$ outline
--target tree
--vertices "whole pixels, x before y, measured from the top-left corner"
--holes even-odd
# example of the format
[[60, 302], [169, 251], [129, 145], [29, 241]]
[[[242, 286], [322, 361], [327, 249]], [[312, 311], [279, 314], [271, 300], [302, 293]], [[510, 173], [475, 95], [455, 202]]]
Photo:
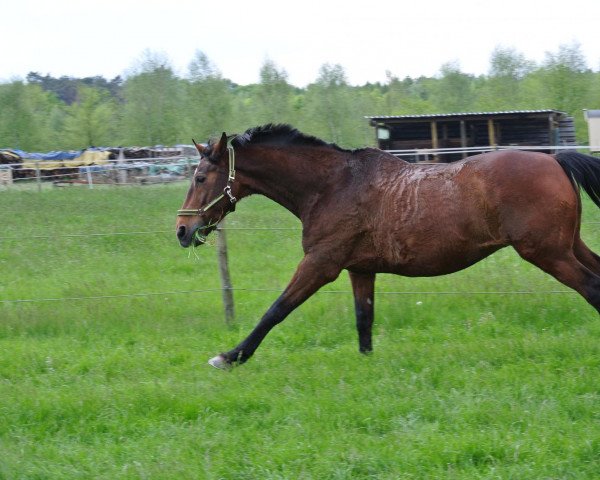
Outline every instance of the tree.
[[522, 80], [525, 76], [533, 70], [535, 66], [533, 62], [526, 59], [524, 55], [513, 48], [504, 48], [499, 46], [494, 49], [491, 55], [490, 62], [489, 77], [494, 78], [504, 78], [516, 81]]
[[307, 132], [347, 147], [357, 147], [373, 141], [373, 132], [364, 115], [418, 114], [480, 110], [547, 109], [562, 110], [574, 116], [579, 140], [585, 141], [587, 128], [580, 110], [593, 107], [600, 102], [600, 72], [588, 69], [579, 44], [562, 45], [557, 52], [548, 52], [543, 63], [536, 65], [512, 48], [497, 47], [491, 55], [488, 73], [477, 77], [463, 73], [458, 62], [445, 63], [435, 77], [398, 78], [389, 73], [386, 82], [356, 86], [349, 85], [342, 65], [321, 65], [317, 79], [306, 88], [297, 88], [289, 84], [287, 72], [268, 59], [260, 67], [258, 84], [238, 85], [225, 78], [201, 50], [196, 51], [184, 79], [176, 76], [166, 55], [146, 50], [125, 76], [125, 82], [119, 76], [109, 81], [100, 76], [77, 78], [64, 76], [57, 78], [30, 71], [26, 82], [0, 83], [0, 140], [4, 146], [38, 150], [88, 146], [92, 144], [163, 144], [188, 143], [192, 137], [201, 141], [220, 132], [239, 133], [250, 127], [265, 123], [290, 123]]
[[232, 104], [231, 83], [222, 78], [220, 73], [203, 52], [197, 50], [188, 68], [188, 81], [186, 85], [186, 96], [185, 101], [187, 114], [186, 125], [187, 138], [198, 138], [202, 141], [218, 131], [228, 130], [232, 128], [231, 121]]
[[545, 87], [544, 91], [553, 102], [554, 108], [572, 113], [577, 109], [580, 109], [590, 87], [590, 77], [586, 62], [578, 43], [568, 45], [561, 45], [555, 54], [547, 52], [543, 66], [542, 81]]
[[104, 98], [102, 91], [91, 87], [82, 86], [78, 88], [77, 100], [67, 109], [67, 116], [64, 122], [65, 146], [69, 148], [79, 149], [91, 146], [110, 145], [114, 139], [114, 128], [116, 117], [116, 110], [110, 99]]
[[78, 90], [81, 85], [92, 87], [107, 91], [114, 99], [118, 99], [120, 95], [122, 83], [122, 78], [118, 76], [109, 81], [101, 76], [97, 76], [81, 78], [76, 78], [65, 76], [59, 78], [55, 78], [49, 75], [43, 76], [36, 72], [29, 72], [26, 77], [27, 83], [39, 85], [45, 91], [54, 93], [58, 98], [68, 105], [70, 105], [76, 101], [78, 97]]
[[450, 62], [442, 65], [439, 77], [433, 86], [431, 102], [440, 113], [452, 113], [468, 111], [473, 108], [475, 102], [474, 98], [474, 94], [472, 86], [473, 82], [473, 77], [461, 72], [458, 62]]
[[52, 111], [56, 104], [51, 95], [45, 92], [37, 85], [31, 85], [25, 84], [21, 81], [14, 81], [7, 84], [0, 85], [0, 138], [4, 148], [16, 148], [26, 150], [38, 150], [46, 148], [50, 143], [51, 134], [48, 120]]
[[582, 109], [593, 103], [593, 87], [595, 79], [593, 72], [589, 70], [579, 44], [575, 43], [568, 45], [561, 45], [556, 53], [547, 52], [544, 61], [541, 66], [525, 78], [523, 84], [524, 95], [527, 99], [527, 108], [549, 108], [563, 111], [573, 116], [578, 139], [581, 143], [587, 139], [587, 128], [582, 113]]
[[180, 143], [183, 139], [184, 121], [182, 114], [183, 108], [183, 82], [175, 76], [168, 58], [163, 54], [146, 51], [125, 81], [123, 95], [124, 103], [122, 124], [124, 136], [124, 143], [131, 144], [151, 145]]
[[523, 55], [512, 48], [496, 47], [491, 56], [490, 63], [489, 75], [479, 81], [477, 108], [481, 110], [512, 110], [520, 108], [523, 103], [521, 82], [535, 67], [534, 63], [526, 59]]
[[287, 81], [288, 76], [285, 70], [279, 70], [274, 62], [270, 60], [266, 60], [260, 70], [260, 81], [256, 93], [256, 106], [255, 113], [257, 123], [294, 123], [292, 108], [293, 88]]
[[340, 65], [323, 64], [320, 69], [318, 78], [316, 82], [308, 86], [306, 94], [306, 113], [300, 122], [306, 125], [305, 129], [332, 142], [340, 143], [343, 137], [343, 126], [348, 119], [347, 84], [345, 73]]
[[364, 118], [364, 113], [361, 109], [362, 101], [356, 101], [360, 98], [359, 90], [348, 86], [344, 69], [341, 65], [324, 64], [320, 69], [318, 78], [315, 83], [308, 86], [305, 96], [305, 107], [298, 122], [301, 129], [323, 138], [328, 141], [348, 147], [362, 146], [367, 138], [368, 125]]
[[387, 76], [388, 82], [386, 86], [385, 101], [385, 113], [390, 115], [431, 113], [433, 108], [429, 100], [429, 93], [422, 79], [413, 79], [406, 76], [402, 81], [387, 71]]

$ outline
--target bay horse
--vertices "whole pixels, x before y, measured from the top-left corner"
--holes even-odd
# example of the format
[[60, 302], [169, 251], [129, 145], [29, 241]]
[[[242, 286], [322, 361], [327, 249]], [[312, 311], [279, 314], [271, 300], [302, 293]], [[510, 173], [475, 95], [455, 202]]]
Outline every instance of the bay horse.
[[335, 280], [343, 269], [349, 272], [353, 292], [360, 353], [372, 351], [371, 334], [374, 310], [374, 285], [377, 272], [409, 276], [434, 276], [448, 274], [468, 267], [506, 246], [512, 246], [521, 257], [576, 291], [600, 312], [600, 257], [590, 250], [580, 238], [581, 211], [580, 186], [600, 208], [600, 162], [596, 158], [572, 151], [550, 154], [513, 150], [503, 150], [480, 154], [451, 164], [411, 164], [376, 148], [348, 150], [302, 133], [288, 125], [268, 125], [248, 129], [244, 134], [228, 137], [225, 133], [204, 146], [194, 142], [201, 157], [177, 220], [176, 234], [181, 246], [200, 245], [223, 218], [234, 209], [237, 201], [252, 194], [261, 194], [280, 204], [301, 220], [304, 256], [290, 282], [249, 335], [234, 348], [209, 360], [212, 366], [225, 369], [249, 359], [270, 330], [324, 285]]

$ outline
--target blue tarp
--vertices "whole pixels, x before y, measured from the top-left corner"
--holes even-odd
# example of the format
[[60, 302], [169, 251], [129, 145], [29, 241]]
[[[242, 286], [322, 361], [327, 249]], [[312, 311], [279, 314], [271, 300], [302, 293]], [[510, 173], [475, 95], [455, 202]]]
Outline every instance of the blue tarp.
[[44, 160], [60, 161], [61, 160], [71, 160], [76, 158], [81, 155], [82, 151], [54, 151], [45, 153], [31, 152], [26, 152], [21, 150], [15, 149], [8, 150], [18, 155], [23, 159]]

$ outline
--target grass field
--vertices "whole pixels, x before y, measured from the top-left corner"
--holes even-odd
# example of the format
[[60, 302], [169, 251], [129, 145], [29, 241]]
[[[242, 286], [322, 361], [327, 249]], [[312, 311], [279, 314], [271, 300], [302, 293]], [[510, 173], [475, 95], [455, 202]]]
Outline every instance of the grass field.
[[[0, 300], [65, 298], [69, 300], [0, 303], [0, 479], [600, 479], [600, 318], [576, 293], [553, 293], [567, 289], [523, 261], [507, 248], [463, 273], [431, 279], [412, 279], [383, 275], [378, 277], [377, 292], [406, 292], [376, 295], [375, 353], [367, 358], [358, 354], [349, 282], [345, 275], [311, 299], [272, 332], [248, 363], [228, 373], [209, 368], [205, 360], [241, 341], [285, 285], [301, 256], [298, 230], [229, 230], [228, 239], [236, 305], [236, 324], [225, 326], [219, 291], [180, 293], [219, 288], [215, 248], [209, 244], [192, 253], [179, 247], [173, 233], [174, 217], [187, 188], [184, 184], [132, 188], [0, 191]], [[228, 227], [299, 227], [297, 219], [264, 198], [249, 198], [228, 219]], [[600, 247], [600, 211], [586, 201], [584, 239], [598, 252]], [[497, 294], [506, 291], [539, 291], [535, 294]], [[148, 234], [97, 235], [144, 231]]]

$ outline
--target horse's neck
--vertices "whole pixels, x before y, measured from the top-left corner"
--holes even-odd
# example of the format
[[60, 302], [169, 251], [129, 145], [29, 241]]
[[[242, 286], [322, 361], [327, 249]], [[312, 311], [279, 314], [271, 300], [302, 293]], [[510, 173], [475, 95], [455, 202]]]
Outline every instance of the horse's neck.
[[335, 181], [336, 173], [342, 163], [338, 152], [312, 147], [282, 147], [263, 146], [248, 149], [242, 155], [239, 169], [244, 183], [251, 193], [258, 193], [264, 195], [285, 207], [300, 219], [303, 212], [315, 198], [327, 191], [327, 187]]

